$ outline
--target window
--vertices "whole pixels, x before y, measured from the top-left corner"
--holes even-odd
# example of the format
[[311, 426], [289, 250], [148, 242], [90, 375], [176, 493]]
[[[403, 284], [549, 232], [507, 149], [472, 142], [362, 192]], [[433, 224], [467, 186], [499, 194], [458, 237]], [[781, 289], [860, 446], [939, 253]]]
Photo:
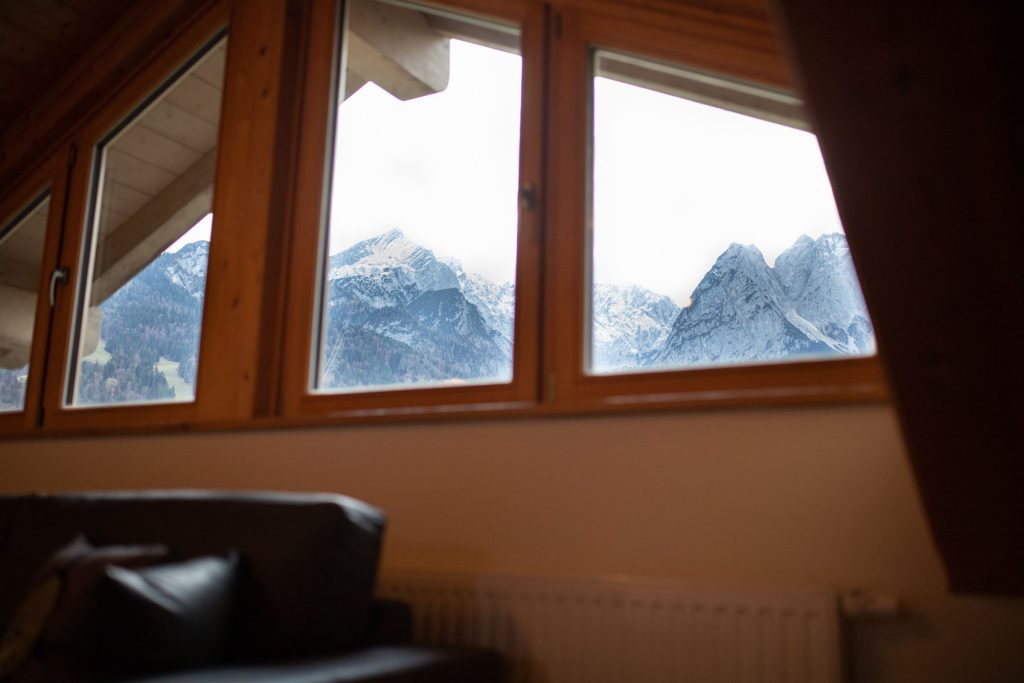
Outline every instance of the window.
[[[854, 302], [835, 329], [800, 306], [799, 297], [782, 290], [778, 256], [794, 245], [804, 231], [812, 240], [841, 230], [813, 137], [805, 132], [800, 102], [788, 92], [783, 67], [759, 54], [758, 41], [735, 36], [725, 49], [713, 18], [594, 8], [560, 10], [552, 52], [548, 185], [546, 290], [544, 396], [564, 410], [620, 410], [881, 397], [884, 385], [873, 350], [870, 326], [851, 270], [841, 268], [834, 291]], [[778, 138], [795, 141], [814, 171], [808, 184], [788, 188], [789, 206], [768, 191], [782, 173], [768, 172], [774, 153], [752, 139], [750, 129], [769, 130]], [[715, 263], [737, 243], [730, 257], [746, 257], [760, 291], [739, 292], [739, 277], [715, 291]], [[742, 245], [759, 242], [764, 231], [747, 223], [761, 211], [760, 221], [819, 223], [779, 241], [767, 254]], [[838, 238], [830, 238], [837, 260], [849, 266], [848, 254]], [[755, 322], [749, 319], [757, 311], [771, 314]], [[787, 280], [795, 293], [799, 274]], [[749, 310], [737, 311], [736, 302], [746, 303]]]
[[311, 35], [304, 114], [287, 328], [310, 332], [286, 340], [285, 414], [330, 412], [349, 416], [385, 411], [451, 410], [452, 406], [487, 407], [525, 405], [534, 399], [538, 348], [535, 339], [539, 303], [540, 215], [532, 203], [540, 181], [542, 112], [535, 105], [544, 81], [535, 55], [543, 40], [543, 16], [496, 2], [488, 15], [403, 2], [361, 0], [345, 3], [323, 0], [315, 3], [319, 25], [337, 24], [340, 41], [336, 53], [318, 30]]
[[25, 398], [29, 372], [44, 244], [50, 205], [50, 192], [43, 192], [0, 226], [0, 412], [22, 411], [25, 407]]
[[470, 20], [458, 14], [372, 0], [349, 1], [341, 48], [332, 173], [326, 228], [315, 388], [328, 392], [510, 382], [514, 331], [521, 76], [518, 29], [501, 23]]
[[593, 107], [592, 230], [588, 370], [594, 375], [872, 355], [875, 338], [815, 138], [805, 130], [798, 100], [786, 94], [619, 53], [599, 50], [593, 56]]
[[765, 21], [665, 3], [572, 3], [531, 0], [215, 0], [194, 16], [182, 0], [166, 5], [187, 19], [171, 27], [158, 5], [139, 11], [140, 31], [119, 50], [97, 53], [66, 101], [36, 112], [45, 123], [0, 166], [0, 214], [0, 430], [190, 429], [452, 416], [579, 413], [697, 406], [880, 398], [885, 395], [869, 317], [862, 303], [823, 165]]
[[219, 39], [197, 54], [95, 146], [92, 200], [83, 258], [88, 262], [86, 286], [81, 287], [74, 363], [68, 383], [68, 406], [193, 401], [211, 226], [212, 193], [227, 39]]

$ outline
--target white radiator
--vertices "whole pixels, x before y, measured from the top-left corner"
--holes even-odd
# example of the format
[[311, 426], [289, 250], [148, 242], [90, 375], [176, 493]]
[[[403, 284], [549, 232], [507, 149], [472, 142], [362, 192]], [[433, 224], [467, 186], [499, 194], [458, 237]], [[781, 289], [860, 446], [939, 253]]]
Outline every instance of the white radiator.
[[837, 595], [828, 589], [718, 586], [619, 580], [567, 580], [487, 574], [467, 575], [391, 571], [380, 577], [378, 595], [410, 602], [415, 612], [415, 638], [421, 643], [486, 646], [504, 652], [512, 683], [840, 683], [841, 675]]

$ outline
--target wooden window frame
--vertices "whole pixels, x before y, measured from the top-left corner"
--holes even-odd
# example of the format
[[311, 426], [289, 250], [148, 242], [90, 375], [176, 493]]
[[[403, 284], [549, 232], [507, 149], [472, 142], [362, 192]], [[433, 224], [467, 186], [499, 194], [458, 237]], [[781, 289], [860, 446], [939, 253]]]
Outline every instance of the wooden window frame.
[[27, 382], [23, 410], [0, 413], [0, 434], [16, 434], [29, 432], [38, 426], [41, 417], [40, 403], [46, 372], [46, 351], [49, 346], [52, 311], [48, 296], [50, 279], [56, 268], [67, 185], [66, 180], [70, 160], [66, 153], [60, 153], [48, 159], [30, 172], [13, 186], [13, 191], [0, 200], [0, 222], [15, 216], [43, 196], [48, 195], [49, 205], [40, 268]]
[[[539, 319], [541, 211], [520, 209], [517, 244], [513, 376], [510, 383], [446, 387], [398, 387], [377, 391], [333, 392], [312, 390], [313, 354], [318, 347], [313, 330], [323, 283], [322, 241], [326, 208], [328, 165], [333, 163], [332, 143], [338, 56], [342, 47], [341, 4], [335, 0], [312, 0], [305, 76], [305, 97], [299, 146], [300, 164], [296, 173], [288, 313], [284, 327], [300, 333], [289, 335], [285, 343], [282, 411], [284, 416], [321, 415], [344, 417], [423, 414], [448, 414], [454, 410], [491, 411], [525, 409], [536, 402], [539, 342], [535, 321]], [[521, 32], [522, 78], [522, 108], [520, 116], [520, 185], [542, 186], [543, 159], [542, 155], [545, 31], [544, 7], [535, 3], [476, 0], [454, 0], [449, 2], [421, 4], [517, 24]]]
[[[330, 156], [335, 61], [340, 29], [338, 0], [170, 0], [146, 5], [120, 23], [86, 66], [78, 66], [63, 88], [75, 96], [52, 112], [54, 96], [40, 100], [41, 129], [32, 131], [42, 161], [20, 140], [0, 140], [17, 154], [0, 165], [0, 182], [14, 189], [0, 197], [0, 209], [8, 215], [47, 183], [52, 195], [43, 266], [45, 278], [57, 267], [69, 268], [71, 286], [59, 288], [55, 309], [39, 297], [25, 411], [0, 415], [0, 435], [24, 436], [147, 431], [240, 429], [505, 416], [529, 416], [886, 400], [886, 381], [878, 357], [593, 376], [584, 371], [586, 272], [590, 256], [586, 227], [588, 208], [591, 50], [603, 48], [680, 64], [783, 90], [793, 89], [770, 25], [763, 17], [730, 14], [668, 0], [428, 0], [421, 4], [519, 24], [521, 31], [522, 79], [520, 179], [538, 188], [536, 209], [520, 212], [513, 380], [507, 384], [335, 393], [310, 391], [314, 305], [319, 295], [324, 179]], [[64, 408], [79, 273], [95, 144], [165, 78], [226, 25], [230, 30], [215, 178], [214, 214], [195, 401], [188, 403]]]
[[803, 403], [883, 399], [886, 395], [885, 380], [877, 356], [597, 375], [586, 372], [584, 343], [587, 337], [586, 299], [589, 295], [588, 273], [591, 250], [589, 215], [591, 166], [593, 51], [605, 49], [673, 63], [782, 90], [792, 89], [783, 63], [765, 56], [772, 46], [761, 33], [727, 29], [710, 17], [677, 17], [678, 26], [655, 11], [637, 11], [629, 17], [607, 3], [576, 1], [561, 9], [555, 19], [558, 29], [552, 43], [552, 91], [559, 93], [549, 125], [550, 172], [548, 227], [548, 261], [545, 272], [551, 295], [546, 301], [546, 400], [570, 411], [616, 410]]
[[[67, 286], [60, 289], [54, 312], [54, 332], [47, 360], [46, 383], [43, 395], [43, 427], [61, 430], [88, 430], [97, 426], [112, 427], [184, 425], [195, 420], [198, 412], [197, 401], [85, 406], [66, 405], [66, 401], [76, 364], [75, 352], [80, 302], [89, 272], [90, 254], [84, 249], [90, 238], [88, 231], [94, 230], [92, 214], [101, 189], [95, 185], [99, 180], [96, 170], [102, 145], [111, 132], [136, 115], [139, 109], [200, 50], [218, 37], [229, 24], [228, 5], [222, 2], [213, 5], [183, 28], [171, 44], [138, 69], [114, 95], [75, 134], [70, 147], [74, 165], [71, 172], [60, 258], [61, 267], [68, 271]], [[201, 336], [200, 367], [204, 362], [205, 340]]]

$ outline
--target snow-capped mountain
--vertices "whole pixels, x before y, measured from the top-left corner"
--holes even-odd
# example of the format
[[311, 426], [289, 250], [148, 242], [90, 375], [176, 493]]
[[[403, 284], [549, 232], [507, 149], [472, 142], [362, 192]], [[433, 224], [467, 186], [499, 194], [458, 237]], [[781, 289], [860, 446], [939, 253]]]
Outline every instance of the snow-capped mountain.
[[511, 378], [511, 315], [505, 313], [500, 288], [479, 276], [465, 273], [459, 264], [448, 265], [438, 260], [433, 252], [406, 239], [400, 230], [395, 230], [356, 244], [329, 259], [327, 316], [322, 364], [322, 381], [325, 386], [341, 387], [428, 382], [501, 381]]
[[108, 358], [83, 362], [78, 381], [78, 400], [85, 404], [168, 399], [176, 395], [165, 376], [156, 366], [162, 359], [176, 364], [176, 373], [185, 384], [193, 387], [196, 372], [209, 247], [208, 241], [189, 243], [176, 252], [162, 254], [122, 286], [101, 305], [101, 335]]
[[481, 275], [466, 272], [460, 262], [454, 259], [443, 258], [442, 262], [456, 274], [460, 289], [467, 300], [476, 306], [487, 325], [499, 333], [511, 354], [513, 339], [515, 289], [513, 283], [496, 284]]
[[617, 285], [595, 284], [592, 303], [591, 366], [594, 371], [605, 372], [642, 367], [650, 364], [653, 354], [660, 350], [667, 338], [680, 309], [669, 297], [635, 285]]
[[821, 340], [838, 353], [872, 353], [874, 349], [873, 329], [870, 324], [845, 237], [840, 234], [828, 234], [813, 240], [805, 235], [777, 259], [774, 269], [783, 287], [792, 312], [792, 320], [802, 320], [812, 324]]
[[173, 254], [162, 254], [157, 263], [163, 266], [162, 271], [169, 281], [187, 291], [195, 299], [201, 301], [204, 296], [206, 277], [209, 254], [209, 241], [198, 241], [187, 244]]
[[[591, 369], [604, 372], [873, 352], [874, 337], [844, 237], [834, 233], [814, 239], [803, 236], [770, 267], [755, 246], [730, 245], [693, 291], [690, 306], [680, 309], [670, 298], [635, 285], [595, 284], [592, 302]], [[485, 381], [506, 381], [511, 377], [515, 288], [511, 283], [498, 284], [467, 270], [456, 259], [440, 258], [395, 230], [356, 244], [329, 258], [320, 378], [324, 387], [347, 388], [394, 384]], [[170, 390], [153, 366], [160, 358], [176, 362], [181, 378], [192, 383], [196, 368], [209, 244], [198, 241], [159, 257], [103, 303], [102, 336], [111, 359], [106, 365], [89, 365], [81, 383], [98, 402], [165, 397]]]
[[873, 333], [859, 288], [844, 235], [831, 233], [814, 240], [805, 236], [778, 257], [774, 268], [769, 267], [757, 247], [732, 244], [720, 257], [693, 292], [691, 305], [681, 310], [663, 347], [652, 360], [652, 366], [704, 365], [727, 362], [762, 361], [804, 356], [867, 353], [873, 350]]
[[458, 280], [452, 269], [439, 261], [432, 252], [406, 239], [401, 230], [395, 229], [376, 237], [362, 241], [343, 251], [330, 257], [328, 281], [357, 277], [365, 277], [385, 281], [402, 288], [412, 286], [420, 292], [460, 287]]

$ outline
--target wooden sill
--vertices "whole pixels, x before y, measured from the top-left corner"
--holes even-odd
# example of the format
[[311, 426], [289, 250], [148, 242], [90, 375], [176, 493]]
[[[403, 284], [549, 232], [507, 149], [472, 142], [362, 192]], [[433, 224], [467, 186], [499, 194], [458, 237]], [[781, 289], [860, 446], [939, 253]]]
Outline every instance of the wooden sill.
[[[82, 409], [94, 419], [77, 421], [74, 426], [3, 430], [0, 439], [63, 438], [95, 436], [185, 433], [237, 432], [258, 430], [301, 429], [366, 425], [460, 422], [464, 421], [696, 412], [775, 407], [809, 408], [834, 405], [878, 404], [889, 401], [889, 392], [877, 358], [860, 360], [823, 362], [839, 370], [839, 374], [856, 373], [861, 380], [853, 382], [780, 385], [765, 383], [761, 385], [731, 386], [704, 381], [689, 388], [677, 386], [676, 390], [657, 393], [612, 393], [544, 401], [538, 400], [482, 401], [475, 403], [454, 404], [437, 401], [430, 405], [397, 405], [382, 407], [323, 409], [315, 414], [264, 416], [245, 419], [165, 422], [161, 424], [115, 423], [104, 420], [104, 408]], [[762, 368], [771, 371], [788, 368], [783, 365], [769, 365]], [[336, 397], [328, 395], [320, 398], [329, 400]]]

